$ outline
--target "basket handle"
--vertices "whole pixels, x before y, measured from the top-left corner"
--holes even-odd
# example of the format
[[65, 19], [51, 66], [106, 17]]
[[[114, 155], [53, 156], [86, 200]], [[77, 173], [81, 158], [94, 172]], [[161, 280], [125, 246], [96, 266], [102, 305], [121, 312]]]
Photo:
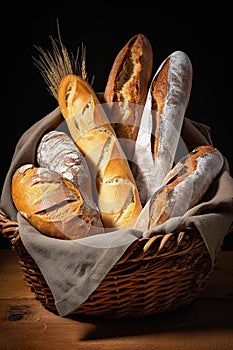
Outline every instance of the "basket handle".
[[19, 227], [17, 222], [15, 221], [10, 220], [6, 215], [0, 207], [0, 230], [5, 238], [6, 238], [12, 242], [10, 243], [14, 243], [14, 242], [19, 239]]

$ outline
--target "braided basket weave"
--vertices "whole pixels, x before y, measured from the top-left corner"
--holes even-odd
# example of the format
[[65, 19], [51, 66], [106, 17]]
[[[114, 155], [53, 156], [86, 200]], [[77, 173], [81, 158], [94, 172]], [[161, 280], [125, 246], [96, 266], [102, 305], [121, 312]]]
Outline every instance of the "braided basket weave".
[[[99, 286], [85, 302], [71, 315], [81, 315], [114, 318], [147, 316], [153, 314], [172, 310], [192, 302], [206, 288], [210, 276], [214, 269], [207, 249], [199, 233], [191, 230], [183, 232], [175, 232], [163, 235], [159, 234], [149, 238], [142, 238], [133, 243], [105, 277]], [[35, 262], [26, 250], [20, 238], [17, 222], [12, 221], [7, 218], [4, 212], [0, 209], [0, 229], [4, 237], [11, 241], [12, 247], [16, 254], [26, 282], [42, 305], [51, 312], [57, 314], [53, 296], [43, 276]]]

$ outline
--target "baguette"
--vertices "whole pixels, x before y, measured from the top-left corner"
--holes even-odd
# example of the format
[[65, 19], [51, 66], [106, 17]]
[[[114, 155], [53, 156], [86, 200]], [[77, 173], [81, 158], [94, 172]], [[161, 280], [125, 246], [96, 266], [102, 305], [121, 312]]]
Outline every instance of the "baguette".
[[133, 161], [132, 170], [139, 192], [141, 201], [143, 206], [163, 182], [164, 178], [172, 168], [186, 109], [189, 101], [192, 82], [192, 66], [189, 58], [183, 51], [175, 51], [163, 61], [153, 78], [148, 93], [135, 146], [135, 151]]
[[92, 184], [91, 177], [87, 163], [84, 156], [72, 139], [72, 138], [62, 131], [53, 130], [43, 135], [37, 148], [37, 161], [39, 166], [48, 168], [57, 172], [64, 177], [72, 181], [82, 194], [84, 201], [97, 210], [97, 206], [93, 198], [92, 191]]
[[106, 107], [108, 110], [108, 116], [113, 126], [115, 131], [128, 160], [132, 160], [135, 142], [137, 135], [142, 112], [146, 99], [152, 72], [153, 60], [153, 53], [151, 45], [146, 36], [142, 34], [137, 34], [130, 39], [119, 52], [116, 57], [111, 68], [105, 89], [103, 99], [109, 105]]
[[76, 186], [69, 180], [63, 177], [55, 171], [41, 167], [37, 167], [32, 164], [25, 164], [18, 168], [15, 172], [12, 178], [12, 199], [17, 209], [34, 227], [47, 236], [64, 240], [81, 238], [105, 232], [102, 224], [99, 212], [85, 203], [81, 194]]
[[62, 115], [65, 119], [72, 138], [87, 160], [93, 181], [96, 185], [96, 189], [94, 192], [94, 197], [97, 201], [103, 223], [105, 228], [114, 229], [132, 227], [142, 208], [137, 188], [130, 167], [112, 126], [109, 121], [92, 87], [84, 79], [79, 76], [73, 75], [66, 75], [61, 80], [58, 89], [58, 100]]
[[197, 147], [187, 155], [182, 158], [167, 175], [164, 180], [163, 184], [151, 197], [149, 209], [149, 222], [148, 229], [150, 229], [165, 222], [170, 218], [184, 215], [186, 211], [198, 203], [202, 198], [211, 184], [220, 172], [222, 168], [224, 161], [222, 154], [217, 149], [211, 145], [205, 145]]

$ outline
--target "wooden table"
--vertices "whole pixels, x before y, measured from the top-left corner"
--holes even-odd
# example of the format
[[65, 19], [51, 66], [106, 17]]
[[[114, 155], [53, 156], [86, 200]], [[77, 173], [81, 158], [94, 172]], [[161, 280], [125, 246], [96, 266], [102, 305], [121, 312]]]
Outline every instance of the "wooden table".
[[205, 292], [196, 300], [189, 305], [174, 311], [138, 319], [104, 320], [62, 318], [44, 309], [42, 305], [36, 300], [28, 287], [26, 286], [14, 252], [4, 248], [0, 252], [0, 280], [1, 284], [0, 295], [0, 350], [7, 350], [87, 350], [137, 350], [141, 349], [150, 350], [177, 350], [233, 350], [233, 251], [223, 251], [219, 263], [219, 267], [214, 273]]

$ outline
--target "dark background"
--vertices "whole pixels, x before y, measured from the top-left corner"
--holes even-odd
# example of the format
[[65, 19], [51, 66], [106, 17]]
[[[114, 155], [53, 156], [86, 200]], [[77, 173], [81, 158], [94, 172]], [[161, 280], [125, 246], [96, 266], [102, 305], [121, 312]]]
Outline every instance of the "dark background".
[[[230, 36], [230, 9], [221, 10], [212, 4], [210, 9], [205, 10], [195, 3], [180, 6], [176, 4], [158, 7], [156, 3], [149, 5], [143, 1], [139, 4], [129, 3], [125, 9], [126, 3], [97, 2], [94, 6], [90, 3], [85, 4], [66, 2], [62, 5], [54, 4], [48, 8], [48, 4], [34, 3], [27, 5], [23, 9], [22, 5], [2, 12], [1, 34], [2, 80], [1, 116], [2, 124], [1, 128], [0, 149], [1, 168], [0, 175], [0, 189], [2, 187], [16, 144], [22, 134], [33, 124], [57, 107], [57, 102], [48, 91], [45, 83], [38, 69], [35, 65], [32, 56], [38, 58], [39, 53], [36, 46], [51, 51], [51, 36], [58, 39], [57, 24], [58, 19], [63, 44], [69, 52], [75, 52], [83, 43], [86, 47], [86, 58], [88, 77], [94, 77], [93, 87], [97, 91], [103, 91], [106, 83], [111, 66], [118, 52], [132, 36], [138, 33], [144, 33], [150, 41], [154, 52], [154, 74], [162, 61], [174, 51], [181, 50], [188, 54], [193, 66], [193, 82], [190, 100], [186, 116], [211, 127], [213, 143], [228, 160], [231, 174], [233, 174], [233, 147], [232, 136], [233, 132], [231, 119], [232, 109], [232, 99], [230, 77], [232, 62], [230, 55], [232, 40]], [[224, 249], [233, 249], [232, 234], [224, 240]], [[6, 241], [1, 236], [0, 245], [7, 245]]]

